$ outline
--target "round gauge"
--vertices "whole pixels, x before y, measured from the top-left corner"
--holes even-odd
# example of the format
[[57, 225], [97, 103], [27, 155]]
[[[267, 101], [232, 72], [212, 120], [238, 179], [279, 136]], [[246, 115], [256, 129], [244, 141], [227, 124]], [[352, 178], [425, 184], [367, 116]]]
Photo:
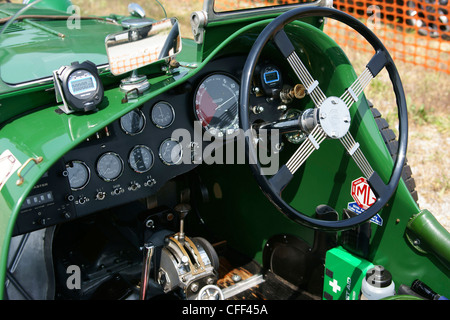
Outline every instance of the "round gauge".
[[165, 102], [157, 102], [153, 107], [151, 111], [151, 118], [153, 122], [157, 127], [162, 128], [166, 128], [170, 126], [173, 122], [175, 118], [175, 113], [173, 108], [169, 103]]
[[160, 146], [159, 151], [159, 155], [162, 161], [167, 165], [174, 165], [179, 163], [182, 159], [182, 145], [178, 141], [170, 139], [166, 139]]
[[220, 137], [226, 134], [233, 134], [239, 127], [238, 111], [239, 97], [239, 84], [232, 77], [222, 74], [214, 74], [205, 78], [196, 90], [194, 103], [195, 107], [195, 114], [198, 120], [202, 122], [203, 127], [212, 135]]
[[123, 131], [128, 134], [133, 135], [137, 134], [143, 131], [143, 130], [145, 126], [145, 118], [143, 113], [139, 110], [132, 110], [132, 111], [126, 114], [120, 118], [120, 124]]
[[138, 173], [142, 173], [150, 170], [153, 165], [154, 160], [153, 153], [147, 146], [141, 145], [137, 145], [131, 150], [128, 161], [132, 169]]
[[88, 166], [82, 161], [75, 160], [67, 163], [66, 165], [66, 169], [69, 181], [69, 184], [72, 190], [79, 190], [85, 187], [88, 183], [90, 179], [90, 170]]
[[[295, 144], [299, 144], [305, 140], [306, 136], [301, 130], [293, 132], [284, 134], [285, 138], [291, 143]], [[287, 119], [298, 118], [302, 113], [302, 112], [296, 109], [289, 109], [284, 115], [281, 119]]]
[[113, 181], [119, 178], [123, 171], [123, 161], [119, 155], [112, 152], [108, 152], [101, 155], [97, 162], [97, 170], [98, 174], [103, 180], [108, 181]]

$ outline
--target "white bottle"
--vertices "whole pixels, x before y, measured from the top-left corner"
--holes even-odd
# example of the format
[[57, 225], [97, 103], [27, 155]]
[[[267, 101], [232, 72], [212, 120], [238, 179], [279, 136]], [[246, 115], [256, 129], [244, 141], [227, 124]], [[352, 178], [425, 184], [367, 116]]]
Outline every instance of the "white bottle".
[[393, 281], [390, 272], [380, 265], [377, 265], [367, 271], [366, 275], [363, 280], [361, 290], [362, 294], [361, 296], [361, 300], [377, 300], [395, 295], [395, 285]]

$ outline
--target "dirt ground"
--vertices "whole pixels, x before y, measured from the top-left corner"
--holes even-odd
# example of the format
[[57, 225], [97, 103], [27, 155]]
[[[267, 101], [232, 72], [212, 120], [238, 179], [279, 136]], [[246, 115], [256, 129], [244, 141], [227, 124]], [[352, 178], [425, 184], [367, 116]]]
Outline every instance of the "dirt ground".
[[[404, 63], [396, 63], [402, 80], [407, 98], [409, 121], [409, 130], [407, 158], [415, 180], [421, 209], [427, 209], [433, 213], [441, 224], [450, 231], [450, 135], [450, 117], [448, 113], [450, 109], [450, 74], [440, 73]], [[378, 92], [379, 87], [385, 87], [374, 82], [374, 87], [367, 88], [366, 94], [387, 118], [390, 125], [395, 126], [396, 119], [392, 115], [392, 92]], [[384, 84], [389, 82], [387, 75], [383, 74], [378, 81]]]

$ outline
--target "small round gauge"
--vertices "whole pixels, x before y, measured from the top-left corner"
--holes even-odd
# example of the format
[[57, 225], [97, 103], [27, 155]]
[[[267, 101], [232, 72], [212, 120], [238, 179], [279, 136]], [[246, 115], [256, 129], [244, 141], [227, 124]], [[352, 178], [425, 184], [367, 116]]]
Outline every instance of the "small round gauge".
[[226, 134], [233, 134], [239, 127], [238, 109], [239, 101], [239, 84], [232, 77], [222, 74], [214, 74], [205, 78], [198, 87], [194, 98], [195, 114], [198, 120], [201, 121], [203, 126], [211, 135], [220, 137]]
[[119, 178], [123, 171], [123, 161], [119, 155], [113, 152], [108, 152], [101, 155], [97, 162], [97, 172], [100, 177], [101, 178], [106, 181], [113, 181]]
[[164, 141], [163, 142], [160, 146], [159, 151], [159, 155], [162, 161], [167, 165], [173, 165], [178, 164], [181, 162], [182, 158], [182, 144], [177, 141], [169, 138]]
[[[305, 140], [306, 136], [301, 130], [298, 131], [284, 134], [285, 138], [291, 143], [295, 144], [299, 144]], [[284, 115], [281, 119], [289, 119], [298, 118], [302, 113], [302, 112], [296, 109], [289, 109]]]
[[88, 166], [84, 162], [76, 160], [74, 160], [67, 163], [66, 166], [67, 175], [69, 180], [69, 184], [72, 190], [79, 190], [84, 188], [88, 183], [90, 179], [90, 170]]
[[154, 160], [153, 153], [147, 146], [143, 145], [137, 145], [130, 152], [128, 161], [132, 169], [137, 172], [140, 173], [146, 172], [152, 168]]
[[139, 133], [142, 132], [145, 126], [145, 117], [142, 111], [136, 109], [126, 114], [120, 118], [120, 123], [122, 130], [126, 133], [130, 135], [134, 135]]
[[166, 128], [168, 127], [174, 122], [175, 118], [175, 113], [173, 108], [169, 103], [162, 101], [157, 103], [153, 106], [153, 107], [151, 111], [151, 118], [153, 122], [157, 127], [162, 128]]

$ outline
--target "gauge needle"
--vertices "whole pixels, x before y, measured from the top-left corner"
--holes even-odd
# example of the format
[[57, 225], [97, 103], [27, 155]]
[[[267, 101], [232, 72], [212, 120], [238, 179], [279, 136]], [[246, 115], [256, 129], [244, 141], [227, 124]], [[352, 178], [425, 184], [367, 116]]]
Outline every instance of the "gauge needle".
[[217, 106], [215, 110], [219, 109], [221, 107], [228, 102], [234, 98], [236, 97], [233, 96], [227, 100], [218, 106]]

